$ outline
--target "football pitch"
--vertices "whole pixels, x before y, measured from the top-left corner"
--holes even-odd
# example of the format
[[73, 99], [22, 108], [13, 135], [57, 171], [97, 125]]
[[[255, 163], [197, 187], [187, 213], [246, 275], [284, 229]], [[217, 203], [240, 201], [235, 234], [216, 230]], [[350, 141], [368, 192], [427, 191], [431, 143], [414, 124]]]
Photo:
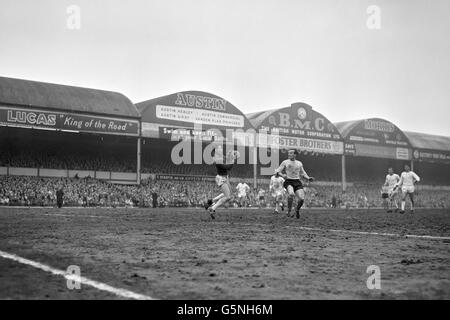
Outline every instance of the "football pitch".
[[[413, 214], [387, 213], [381, 210], [317, 210], [303, 209], [300, 220], [286, 217], [285, 212], [275, 216], [271, 210], [230, 209], [217, 211], [216, 220], [211, 220], [205, 210], [168, 208], [161, 209], [55, 208], [4, 208], [0, 209], [0, 299], [450, 299], [450, 210], [419, 209]], [[367, 284], [374, 268], [378, 270], [379, 289]]]

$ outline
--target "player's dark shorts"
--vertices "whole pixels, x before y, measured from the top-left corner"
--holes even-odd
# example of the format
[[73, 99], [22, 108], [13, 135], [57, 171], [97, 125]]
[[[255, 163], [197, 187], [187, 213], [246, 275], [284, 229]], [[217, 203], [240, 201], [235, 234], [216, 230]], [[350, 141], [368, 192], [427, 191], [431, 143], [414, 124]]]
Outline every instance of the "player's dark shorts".
[[382, 197], [383, 199], [387, 199], [389, 196], [389, 194], [387, 193], [382, 193]]
[[265, 200], [265, 197], [264, 196], [260, 196], [259, 199], [260, 200]]
[[303, 189], [303, 185], [301, 181], [298, 179], [286, 179], [283, 185], [287, 190], [288, 186], [292, 186], [295, 193], [298, 190]]

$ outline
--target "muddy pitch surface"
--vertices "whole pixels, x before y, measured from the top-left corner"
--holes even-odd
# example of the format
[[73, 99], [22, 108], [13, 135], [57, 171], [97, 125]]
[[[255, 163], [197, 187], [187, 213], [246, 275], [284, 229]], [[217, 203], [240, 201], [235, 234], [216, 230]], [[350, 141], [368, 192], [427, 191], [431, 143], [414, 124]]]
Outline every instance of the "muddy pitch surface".
[[[80, 266], [81, 276], [113, 286], [160, 299], [450, 299], [450, 237], [450, 212], [446, 210], [419, 210], [413, 215], [388, 214], [381, 211], [303, 210], [301, 220], [288, 218], [283, 214], [276, 216], [268, 210], [221, 210], [213, 222], [204, 210], [182, 209], [27, 209], [0, 208], [0, 250], [62, 270], [71, 265]], [[78, 290], [69, 290], [65, 279], [20, 263], [0, 257], [0, 299], [123, 299], [119, 296], [84, 285]], [[381, 275], [381, 290], [369, 290], [366, 283], [369, 276], [366, 269], [372, 265], [379, 266]], [[404, 237], [404, 235], [421, 235], [439, 237], [434, 239]], [[385, 235], [367, 234], [363, 232], [380, 233]]]

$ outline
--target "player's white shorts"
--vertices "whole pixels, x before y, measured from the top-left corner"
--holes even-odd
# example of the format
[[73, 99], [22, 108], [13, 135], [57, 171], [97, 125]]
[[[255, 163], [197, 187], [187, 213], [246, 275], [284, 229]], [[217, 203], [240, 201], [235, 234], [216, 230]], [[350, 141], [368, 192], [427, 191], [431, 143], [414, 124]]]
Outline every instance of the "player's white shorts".
[[395, 187], [391, 187], [388, 189], [388, 193], [389, 197], [395, 197], [398, 193], [398, 188], [396, 189], [393, 188]]
[[244, 198], [248, 195], [244, 192], [242, 193], [243, 192], [239, 193], [238, 194], [238, 198]]
[[223, 185], [223, 184], [228, 182], [228, 178], [225, 176], [217, 175], [215, 179], [216, 183], [219, 187]]
[[284, 193], [283, 189], [278, 189], [280, 190], [273, 190], [271, 195], [272, 195], [273, 198], [277, 198], [281, 196], [283, 196], [283, 191]]
[[415, 189], [414, 186], [402, 186], [402, 193], [414, 193]]

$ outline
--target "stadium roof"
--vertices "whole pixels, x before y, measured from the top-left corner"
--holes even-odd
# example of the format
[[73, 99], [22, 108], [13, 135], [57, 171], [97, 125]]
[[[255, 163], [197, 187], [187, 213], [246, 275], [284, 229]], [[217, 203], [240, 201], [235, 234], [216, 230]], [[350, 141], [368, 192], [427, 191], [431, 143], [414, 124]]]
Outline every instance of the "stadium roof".
[[369, 120], [375, 121], [379, 121], [386, 122], [398, 129], [399, 131], [404, 132], [401, 130], [391, 122], [387, 120], [379, 118], [368, 118], [366, 119], [353, 120], [349, 121], [339, 122], [334, 123], [334, 124], [344, 138], [346, 138], [350, 134], [352, 130], [362, 123], [366, 121], [371, 121]]
[[[358, 143], [360, 151], [364, 150], [363, 145], [377, 144], [376, 145], [390, 148], [395, 147], [406, 147], [410, 148], [411, 144], [408, 138], [403, 131], [390, 121], [380, 118], [367, 118], [365, 119], [356, 120], [334, 123], [334, 124], [341, 134], [344, 139], [350, 143]], [[372, 148], [373, 149], [365, 149], [364, 153], [367, 155], [374, 156], [381, 153], [383, 151]], [[385, 148], [386, 154], [394, 155]]]
[[139, 114], [133, 103], [125, 95], [115, 92], [85, 88], [40, 82], [12, 78], [0, 77], [0, 103], [37, 108], [41, 108], [80, 113], [92, 113], [111, 116], [115, 116], [139, 118]]
[[339, 131], [341, 133], [342, 137], [346, 138], [353, 128], [354, 128], [363, 121], [365, 120], [363, 119], [359, 120], [355, 120], [340, 122], [334, 123], [334, 124]]
[[[419, 149], [423, 149], [445, 151], [450, 151], [450, 137], [434, 135], [423, 133], [404, 131], [402, 131], [410, 143], [411, 147]], [[337, 128], [345, 139], [351, 131], [362, 122], [368, 119], [362, 119], [360, 120], [346, 121], [342, 122], [334, 123]]]
[[450, 137], [434, 135], [422, 133], [404, 131], [405, 135], [407, 136], [411, 143], [412, 147], [420, 149], [428, 149], [433, 150], [446, 151], [450, 152]]
[[247, 117], [251, 123], [255, 128], [258, 128], [266, 118], [277, 111], [281, 110], [283, 108], [279, 108], [275, 109], [272, 109], [264, 111], [246, 114]]

